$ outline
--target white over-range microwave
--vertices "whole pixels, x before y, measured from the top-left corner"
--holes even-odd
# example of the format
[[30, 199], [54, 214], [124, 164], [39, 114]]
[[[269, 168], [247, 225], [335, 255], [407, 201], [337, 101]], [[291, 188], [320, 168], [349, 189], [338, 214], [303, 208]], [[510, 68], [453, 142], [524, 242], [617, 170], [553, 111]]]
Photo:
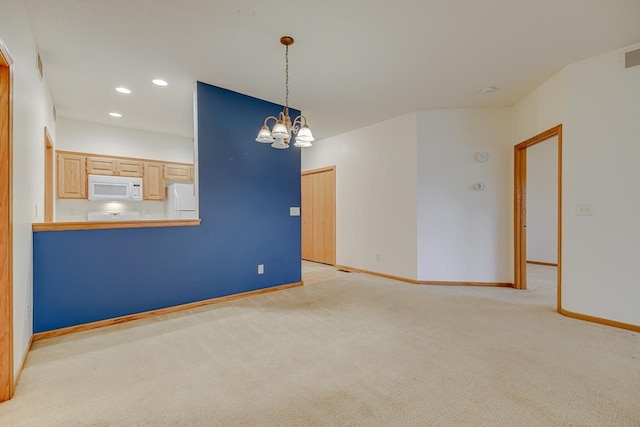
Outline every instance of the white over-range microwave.
[[143, 197], [142, 186], [142, 178], [134, 177], [110, 176], [92, 175], [88, 175], [88, 199], [91, 201], [114, 201], [118, 202], [125, 201], [142, 201]]

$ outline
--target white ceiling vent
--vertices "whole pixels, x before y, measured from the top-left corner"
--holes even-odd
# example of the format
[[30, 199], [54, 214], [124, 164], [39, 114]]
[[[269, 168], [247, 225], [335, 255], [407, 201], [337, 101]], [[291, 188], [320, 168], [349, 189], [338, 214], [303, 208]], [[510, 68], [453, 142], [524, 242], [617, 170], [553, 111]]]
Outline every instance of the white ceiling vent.
[[640, 48], [634, 50], [628, 51], [624, 53], [624, 68], [626, 69], [640, 65]]

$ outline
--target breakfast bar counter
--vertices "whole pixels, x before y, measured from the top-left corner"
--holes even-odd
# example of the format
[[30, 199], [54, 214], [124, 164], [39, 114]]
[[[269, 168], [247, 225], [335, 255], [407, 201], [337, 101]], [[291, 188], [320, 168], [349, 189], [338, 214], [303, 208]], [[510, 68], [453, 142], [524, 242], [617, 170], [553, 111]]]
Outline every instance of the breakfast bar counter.
[[200, 226], [201, 219], [170, 220], [166, 219], [161, 220], [146, 220], [124, 221], [89, 221], [65, 222], [33, 223], [32, 228], [33, 232], [52, 231], [81, 230], [111, 229], [138, 228], [180, 227], [191, 226]]

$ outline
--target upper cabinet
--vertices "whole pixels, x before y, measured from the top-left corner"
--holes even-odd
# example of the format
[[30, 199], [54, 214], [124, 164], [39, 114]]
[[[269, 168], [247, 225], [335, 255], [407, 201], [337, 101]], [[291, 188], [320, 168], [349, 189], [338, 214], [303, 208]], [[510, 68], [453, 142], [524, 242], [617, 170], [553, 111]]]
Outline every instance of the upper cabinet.
[[164, 179], [171, 180], [189, 181], [193, 181], [193, 166], [185, 164], [178, 164], [166, 163], [164, 166]]
[[57, 198], [83, 199], [86, 198], [86, 189], [87, 185], [86, 170], [85, 164], [87, 160], [85, 156], [67, 153], [57, 153]]
[[87, 156], [87, 173], [97, 175], [111, 175], [135, 177], [143, 177], [143, 163], [141, 160], [133, 159], [121, 159], [99, 156]]
[[144, 173], [143, 192], [144, 200], [164, 200], [165, 196], [163, 173], [163, 163], [145, 162], [144, 165]]
[[94, 175], [117, 175], [117, 160], [112, 158], [104, 157], [87, 157], [87, 173]]
[[143, 159], [112, 157], [94, 154], [58, 151], [57, 156], [58, 160], [57, 175], [57, 198], [86, 199], [87, 175], [107, 175], [137, 177], [143, 177], [143, 191], [145, 200], [164, 200], [164, 192], [165, 180], [194, 181], [194, 166], [189, 164], [173, 163]]
[[117, 175], [121, 176], [138, 177], [143, 177], [143, 162], [135, 160], [118, 160], [116, 165]]

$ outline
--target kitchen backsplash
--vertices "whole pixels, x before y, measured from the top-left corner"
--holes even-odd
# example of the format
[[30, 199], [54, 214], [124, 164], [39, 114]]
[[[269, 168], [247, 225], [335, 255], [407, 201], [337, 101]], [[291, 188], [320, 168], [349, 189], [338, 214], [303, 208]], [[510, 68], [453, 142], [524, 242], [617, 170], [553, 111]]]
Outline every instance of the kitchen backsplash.
[[122, 203], [116, 202], [96, 202], [84, 200], [62, 199], [55, 200], [55, 222], [82, 221], [87, 221], [87, 216], [89, 211], [110, 212], [135, 211], [139, 211], [142, 220], [165, 219], [165, 202], [161, 201], [149, 201]]

